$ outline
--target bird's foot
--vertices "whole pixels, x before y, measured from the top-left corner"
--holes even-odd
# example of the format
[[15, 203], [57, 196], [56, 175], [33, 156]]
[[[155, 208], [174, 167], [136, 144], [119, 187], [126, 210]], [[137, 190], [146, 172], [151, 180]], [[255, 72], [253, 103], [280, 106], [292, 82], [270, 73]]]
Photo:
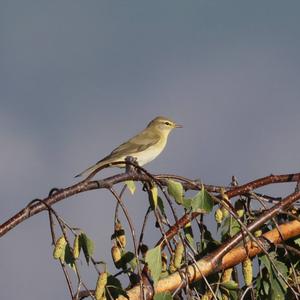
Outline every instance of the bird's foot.
[[128, 164], [126, 164], [126, 173], [138, 173], [139, 169], [135, 166], [139, 166], [137, 160], [137, 158], [130, 156], [128, 156], [125, 158], [125, 162], [128, 162]]

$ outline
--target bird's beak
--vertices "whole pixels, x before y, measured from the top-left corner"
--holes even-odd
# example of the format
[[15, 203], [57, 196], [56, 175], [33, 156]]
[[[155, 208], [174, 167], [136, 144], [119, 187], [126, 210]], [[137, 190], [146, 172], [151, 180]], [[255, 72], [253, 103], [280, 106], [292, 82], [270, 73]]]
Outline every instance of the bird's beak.
[[175, 128], [182, 128], [183, 126], [179, 124], [175, 124]]

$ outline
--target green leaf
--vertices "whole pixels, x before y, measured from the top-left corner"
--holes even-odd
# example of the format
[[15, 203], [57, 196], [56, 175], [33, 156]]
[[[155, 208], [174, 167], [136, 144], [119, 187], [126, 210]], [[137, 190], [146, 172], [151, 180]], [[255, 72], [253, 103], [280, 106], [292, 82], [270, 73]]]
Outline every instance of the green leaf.
[[194, 249], [195, 245], [192, 227], [191, 228], [191, 223], [188, 223], [184, 228], [183, 230], [186, 238], [191, 246], [192, 246]]
[[[267, 268], [268, 273], [271, 273], [272, 269], [271, 268], [271, 264], [269, 258], [265, 255], [261, 255], [260, 254], [259, 259], [263, 265]], [[270, 259], [275, 259], [275, 254], [276, 256], [275, 252], [270, 252], [269, 255]]]
[[205, 190], [203, 186], [202, 185], [202, 189], [192, 198], [192, 202], [191, 204], [193, 212], [208, 213], [213, 209], [214, 202], [213, 202], [212, 198], [209, 193]]
[[106, 287], [109, 291], [110, 292], [105, 294], [107, 294], [107, 299], [110, 299], [110, 295], [114, 298], [112, 299], [116, 299], [121, 295], [129, 299], [129, 298], [122, 286], [119, 280], [115, 277], [111, 275], [109, 275], [107, 280], [107, 284]]
[[283, 286], [281, 282], [280, 281], [279, 282], [280, 278], [276, 278], [272, 277], [274, 278], [270, 279], [271, 287], [271, 293], [272, 299], [277, 300], [285, 299], [286, 290], [286, 286]]
[[160, 210], [163, 216], [166, 217], [166, 214], [165, 213], [163, 199], [162, 201], [161, 197], [158, 196], [158, 200], [157, 203]]
[[232, 237], [238, 233], [241, 229], [240, 225], [237, 220], [230, 215], [224, 219], [222, 224], [221, 226], [222, 230], [221, 232], [222, 240], [226, 239], [229, 237], [227, 236]]
[[135, 253], [133, 253], [129, 251], [125, 252], [125, 250], [122, 254], [121, 260], [120, 264], [125, 268], [127, 263], [128, 264], [129, 264], [133, 272], [137, 265], [137, 260], [134, 254]]
[[241, 231], [240, 225], [236, 219], [230, 216], [231, 222], [229, 233], [230, 237], [232, 237], [239, 232], [240, 232], [240, 229]]
[[168, 189], [168, 193], [175, 199], [176, 203], [180, 205], [183, 204], [183, 188], [181, 183], [172, 180], [168, 180], [167, 183]]
[[155, 294], [153, 298], [153, 300], [172, 300], [173, 298], [172, 299], [172, 294], [169, 292], [163, 292], [161, 293]]
[[184, 198], [183, 201], [183, 205], [185, 209], [191, 209], [192, 207], [192, 199], [188, 198]]
[[94, 244], [93, 240], [90, 239], [85, 233], [81, 233], [79, 239], [81, 248], [82, 248], [87, 264], [89, 264], [89, 260], [92, 255], [93, 255], [94, 249]]
[[[268, 270], [269, 278], [269, 283], [268, 283], [270, 290], [270, 294], [273, 300], [274, 299], [278, 300], [280, 299], [284, 299], [284, 295], [286, 294], [287, 286], [283, 279], [282, 278], [278, 273], [279, 271], [283, 277], [287, 278], [288, 273], [288, 269], [286, 265], [282, 262], [277, 259], [277, 256], [275, 252], [271, 252], [270, 254], [269, 252], [269, 259], [266, 255], [262, 255], [258, 257], [262, 263], [266, 268]], [[273, 264], [271, 264], [270, 259], [271, 259]], [[264, 283], [263, 282], [264, 286], [266, 285], [265, 281]]]
[[147, 264], [154, 282], [155, 285], [158, 280], [159, 280], [162, 270], [161, 248], [160, 245], [159, 245], [154, 248], [149, 250], [146, 252], [145, 261]]
[[229, 290], [229, 295], [230, 295], [229, 299], [232, 300], [237, 300], [240, 298], [238, 297], [239, 295], [237, 290]]
[[273, 270], [272, 277], [276, 283], [273, 287], [275, 298], [273, 299], [279, 299], [277, 295], [281, 295], [281, 293], [285, 294], [287, 289], [287, 286], [285, 282], [281, 276], [277, 274], [280, 272], [284, 278], [287, 278], [288, 273], [288, 269], [286, 265], [282, 262], [276, 259], [273, 262], [276, 268], [276, 271], [274, 267], [271, 269]]
[[129, 264], [131, 268], [132, 273], [133, 272], [137, 266], [138, 262], [137, 264], [137, 259], [135, 256], [129, 263]]
[[237, 282], [232, 280], [231, 280], [221, 283], [221, 287], [222, 286], [227, 289], [230, 290], [235, 290], [239, 288], [237, 287], [239, 287]]
[[299, 246], [300, 246], [300, 237], [295, 239], [294, 238], [294, 243]]
[[288, 268], [286, 264], [281, 261], [280, 261], [276, 259], [273, 261], [275, 265], [277, 270], [284, 276], [288, 274]]
[[134, 193], [136, 189], [136, 186], [134, 181], [130, 180], [129, 181], [125, 181], [125, 183], [127, 186], [127, 187], [131, 193], [131, 194], [135, 194]]
[[70, 246], [67, 244], [65, 248], [64, 259], [65, 263], [72, 269], [75, 271], [75, 259], [73, 255], [73, 251], [72, 253]]
[[263, 290], [265, 295], [269, 295], [270, 291], [270, 283], [268, 281], [264, 280], [263, 280], [262, 284]]

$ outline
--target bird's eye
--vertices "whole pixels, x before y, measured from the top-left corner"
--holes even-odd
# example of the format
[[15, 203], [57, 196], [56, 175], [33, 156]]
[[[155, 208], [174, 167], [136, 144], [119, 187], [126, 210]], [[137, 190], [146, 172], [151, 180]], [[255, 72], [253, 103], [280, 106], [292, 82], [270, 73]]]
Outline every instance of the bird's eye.
[[166, 121], [165, 124], [166, 125], [170, 126], [172, 124], [170, 122]]

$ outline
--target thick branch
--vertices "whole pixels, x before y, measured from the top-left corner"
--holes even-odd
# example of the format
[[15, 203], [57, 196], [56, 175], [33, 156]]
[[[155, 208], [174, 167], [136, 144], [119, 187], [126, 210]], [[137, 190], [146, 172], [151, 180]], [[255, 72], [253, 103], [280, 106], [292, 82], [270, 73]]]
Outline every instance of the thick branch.
[[[220, 268], [216, 269], [210, 258], [216, 254], [214, 252], [208, 257], [201, 259], [195, 264], [190, 265], [187, 270], [189, 281], [192, 282], [199, 280], [204, 277], [216, 272], [235, 266], [245, 260], [248, 256], [253, 257], [262, 252], [261, 248], [257, 246], [254, 242], [250, 241], [245, 245], [237, 247], [228, 252], [222, 259], [220, 264]], [[300, 234], [300, 221], [293, 221], [288, 223], [280, 225], [278, 229], [274, 229], [264, 234], [263, 237], [273, 244], [279, 244], [283, 241], [295, 237]], [[154, 290], [156, 294], [167, 291], [175, 291], [179, 286], [184, 287], [185, 283], [179, 272], [177, 272], [169, 276], [160, 280]], [[140, 300], [140, 290], [138, 286], [127, 291], [130, 300]], [[125, 300], [126, 298], [120, 295], [119, 300]], [[182, 275], [185, 271], [185, 268], [181, 273]]]

